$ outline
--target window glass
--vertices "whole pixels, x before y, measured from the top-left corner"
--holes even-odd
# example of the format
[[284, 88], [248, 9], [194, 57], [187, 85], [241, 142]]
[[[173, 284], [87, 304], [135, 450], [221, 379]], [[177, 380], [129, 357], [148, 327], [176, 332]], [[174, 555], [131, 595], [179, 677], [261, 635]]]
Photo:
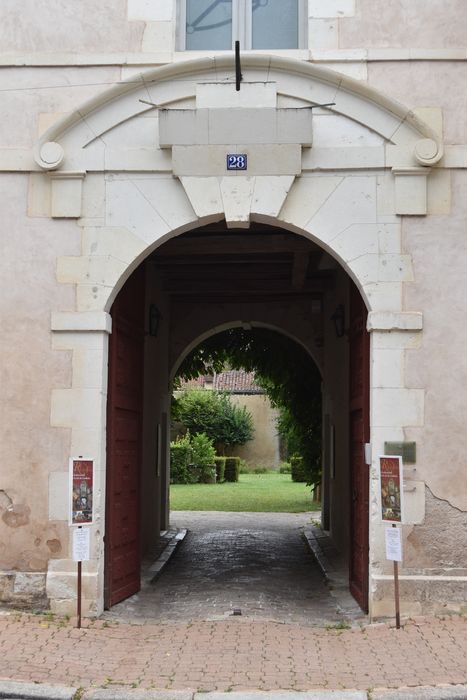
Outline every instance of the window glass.
[[298, 48], [299, 44], [298, 32], [299, 16], [298, 0], [252, 0], [252, 49], [266, 49], [270, 48], [283, 49]]
[[230, 49], [232, 45], [232, 0], [186, 0], [186, 50], [217, 50]]

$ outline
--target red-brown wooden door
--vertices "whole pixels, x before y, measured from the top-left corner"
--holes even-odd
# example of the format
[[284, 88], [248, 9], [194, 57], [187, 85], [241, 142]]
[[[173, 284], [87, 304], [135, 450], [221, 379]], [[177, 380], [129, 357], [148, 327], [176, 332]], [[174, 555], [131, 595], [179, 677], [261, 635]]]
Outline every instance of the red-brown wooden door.
[[349, 331], [350, 347], [350, 424], [349, 428], [350, 450], [350, 495], [351, 499], [350, 520], [351, 551], [350, 555], [349, 578], [350, 591], [364, 611], [368, 612], [368, 564], [369, 542], [369, 470], [364, 457], [364, 446], [369, 440], [369, 335], [366, 329], [367, 311], [358, 289], [351, 282], [350, 299], [350, 327]]
[[129, 279], [118, 295], [112, 307], [112, 332], [109, 342], [109, 363], [107, 419], [106, 530], [105, 539], [105, 607], [108, 608], [138, 591], [140, 586], [140, 480], [142, 445], [144, 315], [144, 267], [140, 268]]

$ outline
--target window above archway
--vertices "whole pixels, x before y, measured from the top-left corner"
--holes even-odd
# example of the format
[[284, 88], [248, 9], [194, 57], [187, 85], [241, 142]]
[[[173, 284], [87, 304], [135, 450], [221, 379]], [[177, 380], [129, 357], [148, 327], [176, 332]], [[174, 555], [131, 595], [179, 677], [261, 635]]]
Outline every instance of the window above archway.
[[180, 50], [228, 50], [232, 48], [235, 41], [239, 39], [242, 49], [296, 49], [304, 46], [306, 23], [306, 0], [180, 0]]

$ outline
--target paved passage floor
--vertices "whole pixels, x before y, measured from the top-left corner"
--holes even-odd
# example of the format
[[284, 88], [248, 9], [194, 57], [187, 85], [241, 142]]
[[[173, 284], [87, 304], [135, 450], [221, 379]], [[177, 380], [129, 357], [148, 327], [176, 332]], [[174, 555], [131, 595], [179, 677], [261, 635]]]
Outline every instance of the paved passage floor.
[[[242, 617], [324, 626], [339, 623], [344, 615], [325, 584], [322, 574], [307, 546], [302, 534], [304, 525], [310, 522], [313, 514], [193, 512], [173, 512], [170, 526], [189, 529], [186, 538], [155, 583], [144, 585], [140, 592], [105, 613], [105, 619], [127, 622], [163, 621], [184, 622], [192, 620], [217, 620], [230, 617], [235, 610], [241, 610]], [[361, 618], [362, 612], [355, 603], [354, 608], [345, 610], [345, 620]]]

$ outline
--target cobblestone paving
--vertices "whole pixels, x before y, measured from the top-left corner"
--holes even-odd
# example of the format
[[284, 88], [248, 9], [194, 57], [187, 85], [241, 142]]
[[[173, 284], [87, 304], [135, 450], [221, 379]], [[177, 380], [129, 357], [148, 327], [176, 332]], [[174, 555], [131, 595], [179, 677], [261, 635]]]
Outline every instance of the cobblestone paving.
[[433, 686], [467, 682], [467, 621], [466, 617], [426, 618], [413, 621], [398, 630], [385, 624], [371, 625], [361, 629], [340, 630], [322, 629], [310, 626], [263, 621], [249, 621], [242, 617], [232, 617], [227, 620], [136, 625], [100, 621], [89, 623], [83, 630], [73, 629], [71, 621], [49, 621], [46, 617], [0, 613], [0, 678], [82, 687], [182, 689], [205, 690], [291, 690], [394, 688], [405, 686]]
[[[323, 626], [336, 623], [344, 617], [326, 586], [321, 572], [302, 537], [302, 528], [310, 519], [310, 514], [179, 512], [172, 515], [171, 526], [190, 528], [188, 535], [155, 584], [145, 585], [138, 594], [114, 607], [104, 615], [105, 619], [131, 622], [208, 620], [221, 619], [231, 615], [236, 608], [249, 618], [265, 619]], [[356, 603], [353, 608], [345, 612], [345, 619], [362, 618], [362, 613]]]

